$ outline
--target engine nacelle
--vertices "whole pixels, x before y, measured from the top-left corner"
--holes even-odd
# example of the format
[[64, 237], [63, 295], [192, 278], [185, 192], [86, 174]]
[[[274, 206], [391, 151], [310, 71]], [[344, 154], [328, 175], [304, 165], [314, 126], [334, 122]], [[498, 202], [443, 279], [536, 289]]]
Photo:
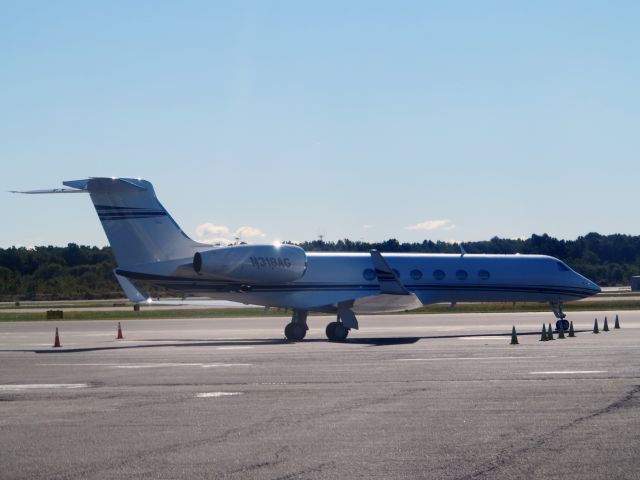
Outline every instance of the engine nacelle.
[[217, 278], [251, 284], [275, 282], [292, 282], [302, 277], [306, 270], [307, 265], [306, 254], [304, 250], [296, 245], [240, 245], [217, 248], [211, 250], [195, 253], [193, 261], [193, 268], [198, 273], [212, 276]]

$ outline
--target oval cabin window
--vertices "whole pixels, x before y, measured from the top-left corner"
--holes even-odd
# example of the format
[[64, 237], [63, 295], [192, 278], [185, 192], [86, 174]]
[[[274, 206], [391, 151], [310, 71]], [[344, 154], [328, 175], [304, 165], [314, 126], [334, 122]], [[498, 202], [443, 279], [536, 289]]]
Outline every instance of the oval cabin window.
[[420, 270], [414, 269], [415, 270], [411, 270], [410, 275], [411, 278], [416, 281], [421, 279], [422, 277], [422, 273]]
[[363, 271], [363, 278], [368, 281], [371, 281], [375, 279], [376, 277], [374, 270], [368, 268]]
[[490, 273], [486, 270], [480, 270], [478, 273], [478, 275], [481, 280], [488, 280], [490, 277]]
[[458, 270], [456, 273], [456, 275], [457, 279], [462, 280], [466, 280], [468, 276], [468, 273], [464, 270]]
[[445, 272], [442, 270], [438, 270], [440, 269], [433, 271], [433, 275], [436, 280], [443, 280], [445, 277]]

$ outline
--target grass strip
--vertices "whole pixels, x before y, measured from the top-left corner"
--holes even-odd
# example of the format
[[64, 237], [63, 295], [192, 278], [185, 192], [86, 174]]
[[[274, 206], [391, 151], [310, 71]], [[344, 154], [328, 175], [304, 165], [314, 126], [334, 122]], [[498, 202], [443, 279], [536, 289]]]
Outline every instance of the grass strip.
[[[118, 320], [141, 319], [209, 318], [264, 317], [285, 317], [290, 316], [291, 312], [281, 309], [270, 309], [266, 316], [262, 308], [223, 308], [197, 309], [185, 307], [181, 308], [149, 309], [142, 308], [137, 312], [130, 310], [64, 310], [64, 320]], [[511, 313], [534, 312], [551, 312], [550, 307], [544, 303], [495, 303], [466, 303], [458, 304], [453, 310], [449, 304], [440, 304], [428, 305], [416, 310], [398, 313], [419, 314], [468, 313]], [[609, 311], [640, 310], [640, 300], [629, 301], [625, 300], [594, 302], [576, 302], [564, 304], [564, 312], [591, 311]], [[39, 321], [46, 320], [46, 311], [30, 312], [0, 312], [0, 322], [19, 321]], [[54, 305], [53, 309], [62, 309]], [[53, 322], [60, 320], [49, 320]]]

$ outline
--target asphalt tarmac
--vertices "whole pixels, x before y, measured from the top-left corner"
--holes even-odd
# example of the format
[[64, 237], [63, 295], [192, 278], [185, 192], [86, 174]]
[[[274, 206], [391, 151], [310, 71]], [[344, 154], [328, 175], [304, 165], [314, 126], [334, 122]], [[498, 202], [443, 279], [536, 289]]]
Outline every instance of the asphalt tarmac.
[[[614, 312], [571, 312], [578, 336], [550, 342], [539, 342], [542, 323], [555, 322], [551, 313], [360, 316], [361, 329], [344, 344], [326, 342], [323, 329], [332, 318], [311, 316], [308, 340], [290, 344], [282, 340], [286, 318], [140, 320], [123, 322], [125, 340], [115, 340], [117, 321], [63, 321], [0, 323], [0, 479], [179, 479], [349, 479], [392, 478], [465, 479], [490, 478], [637, 479], [640, 468], [640, 311], [620, 312], [621, 330], [613, 330]], [[601, 328], [606, 314], [611, 332], [591, 334], [596, 315]], [[55, 326], [60, 330], [62, 349], [51, 349]], [[511, 325], [517, 326], [519, 345], [510, 345]]]

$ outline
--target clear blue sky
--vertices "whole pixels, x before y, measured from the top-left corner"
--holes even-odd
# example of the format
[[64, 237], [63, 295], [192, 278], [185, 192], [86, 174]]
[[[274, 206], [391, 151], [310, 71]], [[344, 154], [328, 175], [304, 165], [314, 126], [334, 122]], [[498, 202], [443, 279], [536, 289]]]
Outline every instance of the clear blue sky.
[[316, 2], [4, 1], [0, 3], [0, 216], [0, 246], [78, 243], [103, 246], [107, 242], [88, 198], [80, 195], [19, 196], [1, 192], [13, 189], [56, 187], [64, 180], [98, 176], [140, 176], [153, 182], [163, 204], [188, 234], [201, 238], [233, 236], [242, 226], [244, 241], [309, 240], [323, 234], [327, 239], [474, 240], [545, 233], [567, 239], [591, 232], [640, 234], [638, 211], [640, 168], [640, 2], [539, 1], [399, 2]]

